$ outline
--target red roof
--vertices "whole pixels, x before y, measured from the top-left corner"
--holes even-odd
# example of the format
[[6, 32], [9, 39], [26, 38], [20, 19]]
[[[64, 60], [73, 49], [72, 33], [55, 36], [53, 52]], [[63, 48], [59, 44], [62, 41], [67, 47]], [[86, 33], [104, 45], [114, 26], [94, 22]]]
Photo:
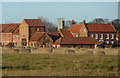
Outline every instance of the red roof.
[[18, 35], [19, 33], [19, 26], [13, 33], [14, 35]]
[[18, 28], [20, 24], [18, 23], [14, 24], [2, 24], [2, 32], [5, 33], [12, 33]]
[[31, 37], [30, 41], [37, 41], [46, 33], [42, 32], [37, 32]]
[[24, 19], [26, 23], [30, 26], [45, 26], [43, 22], [39, 19]]
[[79, 32], [81, 27], [82, 27], [83, 24], [75, 24], [71, 25], [71, 27], [67, 30], [70, 31], [75, 32]]
[[57, 40], [59, 37], [60, 39], [60, 37], [59, 33], [55, 32], [51, 32], [47, 33], [51, 38], [53, 41]]
[[72, 33], [69, 31], [61, 30], [61, 34], [65, 37], [73, 37]]
[[110, 24], [86, 24], [86, 26], [89, 32], [116, 32], [115, 28]]
[[55, 44], [100, 44], [97, 40], [91, 37], [61, 37], [63, 38], [59, 38], [59, 39], [55, 41]]

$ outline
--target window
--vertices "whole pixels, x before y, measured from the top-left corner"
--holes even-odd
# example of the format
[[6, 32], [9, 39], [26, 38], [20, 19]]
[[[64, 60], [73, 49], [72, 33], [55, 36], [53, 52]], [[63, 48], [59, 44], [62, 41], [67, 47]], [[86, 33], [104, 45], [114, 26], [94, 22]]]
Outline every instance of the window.
[[84, 32], [86, 32], [86, 29], [84, 29]]
[[98, 34], [95, 34], [95, 39], [98, 39]]
[[109, 41], [106, 41], [106, 44], [109, 44]]
[[107, 34], [106, 37], [106, 39], [109, 39], [109, 34]]
[[44, 40], [46, 40], [46, 37], [44, 37]]
[[25, 37], [25, 34], [23, 34], [23, 37]]
[[78, 37], [78, 35], [75, 36]]
[[36, 28], [35, 31], [38, 32], [39, 30], [39, 28]]
[[31, 46], [33, 46], [33, 43], [31, 41]]
[[3, 45], [5, 45], [5, 41], [3, 41]]
[[111, 44], [114, 44], [114, 41], [111, 41]]
[[17, 42], [15, 44], [17, 47]]
[[91, 37], [93, 37], [93, 34], [91, 34]]
[[17, 34], [16, 37], [17, 39]]
[[34, 43], [34, 46], [36, 46], [36, 43]]
[[23, 30], [25, 30], [25, 27], [23, 27]]
[[114, 39], [114, 34], [111, 34], [111, 39]]
[[9, 42], [10, 41], [7, 41], [7, 45]]
[[103, 34], [100, 34], [100, 39], [103, 39]]

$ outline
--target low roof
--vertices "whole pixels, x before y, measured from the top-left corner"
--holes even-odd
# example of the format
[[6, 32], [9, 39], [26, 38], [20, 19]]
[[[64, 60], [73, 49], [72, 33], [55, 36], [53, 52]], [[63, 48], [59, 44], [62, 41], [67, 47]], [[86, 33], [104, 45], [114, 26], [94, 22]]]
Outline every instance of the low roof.
[[60, 37], [59, 33], [55, 32], [51, 32], [47, 33], [51, 38], [53, 41], [57, 40], [59, 37], [60, 39]]
[[19, 35], [19, 27], [12, 33], [15, 35]]
[[20, 24], [18, 23], [14, 23], [16, 24], [2, 24], [2, 32], [5, 33], [12, 33], [18, 28]]
[[30, 41], [37, 41], [46, 33], [42, 32], [37, 32], [31, 37]]
[[115, 28], [110, 24], [86, 24], [86, 26], [89, 32], [116, 32]]
[[68, 30], [69, 31], [75, 32], [79, 32], [81, 27], [82, 27], [83, 24], [73, 24], [73, 26], [72, 24]]
[[70, 31], [62, 30], [60, 31], [63, 36], [66, 37], [73, 37], [72, 33]]
[[26, 23], [30, 26], [45, 26], [43, 22], [39, 19], [24, 19]]
[[95, 39], [91, 37], [63, 37], [61, 38], [60, 38], [53, 43], [58, 44], [102, 44], [100, 43]]

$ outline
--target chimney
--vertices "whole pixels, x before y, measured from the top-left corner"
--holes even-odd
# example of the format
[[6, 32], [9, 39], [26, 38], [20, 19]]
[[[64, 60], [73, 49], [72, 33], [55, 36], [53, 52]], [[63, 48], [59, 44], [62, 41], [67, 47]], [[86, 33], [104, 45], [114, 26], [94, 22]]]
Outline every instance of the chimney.
[[72, 25], [76, 23], [74, 22], [76, 21], [72, 20]]
[[85, 24], [86, 23], [84, 19], [82, 23]]
[[110, 24], [112, 24], [112, 18], [110, 21]]

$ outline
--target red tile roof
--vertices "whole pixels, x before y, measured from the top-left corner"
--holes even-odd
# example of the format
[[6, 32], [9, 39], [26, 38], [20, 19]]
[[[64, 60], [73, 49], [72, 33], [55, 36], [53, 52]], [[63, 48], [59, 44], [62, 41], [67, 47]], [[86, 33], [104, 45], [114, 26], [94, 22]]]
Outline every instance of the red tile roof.
[[30, 41], [37, 41], [46, 33], [42, 32], [37, 32], [31, 37]]
[[61, 38], [60, 38], [53, 43], [58, 44], [102, 44], [100, 43], [95, 39], [91, 37], [63, 37]]
[[115, 28], [110, 24], [86, 24], [86, 26], [89, 32], [116, 32]]
[[12, 33], [18, 28], [20, 24], [18, 23], [14, 24], [2, 24], [2, 32], [5, 33]]
[[19, 35], [19, 27], [12, 33], [15, 35]]
[[82, 27], [83, 24], [75, 24], [71, 25], [71, 27], [67, 30], [70, 31], [75, 32], [79, 32], [81, 27]]
[[72, 33], [69, 31], [61, 30], [60, 33], [65, 37], [73, 37]]
[[45, 26], [43, 22], [39, 19], [24, 19], [26, 23], [30, 26]]
[[60, 38], [60, 37], [59, 33], [55, 32], [51, 32], [47, 33], [51, 38], [53, 41], [53, 42], [59, 38]]

